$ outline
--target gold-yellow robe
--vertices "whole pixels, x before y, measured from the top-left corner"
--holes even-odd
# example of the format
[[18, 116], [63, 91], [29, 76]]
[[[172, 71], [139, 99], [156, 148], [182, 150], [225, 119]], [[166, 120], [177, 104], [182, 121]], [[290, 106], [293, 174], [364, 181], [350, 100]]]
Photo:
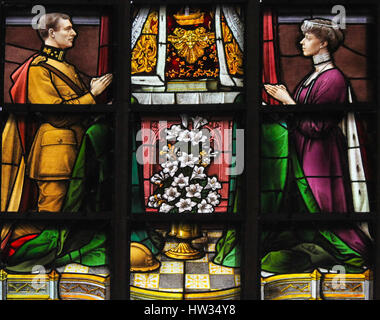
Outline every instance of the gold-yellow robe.
[[[39, 55], [33, 60], [29, 69], [28, 78], [28, 102], [35, 104], [96, 104], [95, 99], [84, 84], [74, 66], [64, 61], [59, 61]], [[59, 77], [41, 65], [42, 61], [54, 67], [63, 73], [74, 82], [77, 86], [83, 90], [83, 95], [78, 96], [73, 89]]]
[[[74, 113], [69, 114], [63, 113], [43, 113], [46, 122], [41, 125], [37, 132], [28, 157], [26, 173], [30, 178], [38, 181], [39, 195], [38, 211], [59, 211], [66, 192], [67, 182], [71, 177], [72, 170], [77, 154], [85, 129], [82, 123], [82, 118]], [[38, 104], [95, 104], [96, 101], [80, 77], [75, 67], [65, 61], [59, 61], [39, 54], [31, 63], [28, 73], [28, 91], [27, 95], [29, 103]], [[80, 94], [74, 90], [63, 79], [43, 65], [43, 63], [49, 64], [64, 74], [80, 88]], [[43, 183], [52, 182], [49, 186]]]
[[[41, 125], [34, 140], [27, 162], [27, 173], [30, 178], [38, 180], [62, 180], [71, 178], [71, 172], [84, 131], [80, 117], [73, 113], [71, 114], [48, 114], [44, 115], [47, 122]], [[84, 84], [74, 66], [64, 61], [59, 61], [42, 56], [38, 56], [32, 61], [28, 75], [28, 102], [35, 104], [95, 104], [96, 102], [93, 96]], [[63, 73], [74, 82], [77, 86], [83, 90], [83, 95], [79, 96], [73, 89], [58, 76], [40, 64], [43, 62], [51, 65]]]

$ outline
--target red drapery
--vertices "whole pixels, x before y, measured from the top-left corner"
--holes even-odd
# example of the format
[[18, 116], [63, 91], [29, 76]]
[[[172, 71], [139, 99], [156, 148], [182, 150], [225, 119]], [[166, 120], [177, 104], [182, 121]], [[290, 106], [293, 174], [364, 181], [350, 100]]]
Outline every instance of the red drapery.
[[[277, 18], [275, 14], [268, 8], [263, 14], [263, 57], [262, 80], [263, 83], [278, 84], [278, 78], [276, 66], [276, 58], [275, 45], [277, 34], [277, 29], [276, 31], [277, 24], [276, 22]], [[268, 95], [263, 88], [262, 93], [262, 98], [265, 103], [270, 104], [279, 104], [279, 102]]]
[[[100, 25], [100, 32], [99, 51], [98, 62], [97, 75], [99, 76], [107, 73], [111, 71], [110, 50], [110, 21], [109, 16], [101, 16]], [[107, 98], [107, 90], [97, 98], [97, 103], [106, 103], [108, 99]]]
[[109, 58], [110, 54], [110, 23], [109, 16], [102, 16], [101, 18], [100, 31], [100, 39], [99, 43], [100, 45], [99, 49], [98, 68], [97, 74], [100, 75], [109, 72], [110, 68], [110, 62]]

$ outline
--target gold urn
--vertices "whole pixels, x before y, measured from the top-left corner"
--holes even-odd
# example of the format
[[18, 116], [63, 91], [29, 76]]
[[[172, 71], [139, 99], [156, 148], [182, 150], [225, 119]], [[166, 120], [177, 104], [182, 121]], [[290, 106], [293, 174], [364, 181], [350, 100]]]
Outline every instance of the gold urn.
[[170, 231], [167, 236], [175, 238], [179, 240], [179, 243], [176, 247], [165, 252], [166, 256], [174, 259], [183, 260], [188, 260], [199, 259], [204, 256], [204, 250], [196, 249], [191, 246], [191, 241], [194, 239], [202, 236], [198, 224], [178, 222], [180, 223], [172, 223]]

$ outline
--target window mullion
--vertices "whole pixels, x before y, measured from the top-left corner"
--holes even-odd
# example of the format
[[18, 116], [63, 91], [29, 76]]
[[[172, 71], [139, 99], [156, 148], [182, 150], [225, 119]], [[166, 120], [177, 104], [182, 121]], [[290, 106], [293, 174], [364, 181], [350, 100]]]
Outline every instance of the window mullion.
[[[374, 267], [373, 271], [374, 275], [373, 280], [373, 299], [375, 300], [380, 299], [380, 281], [379, 277], [380, 273], [380, 254], [378, 254], [380, 247], [380, 214], [379, 216], [380, 208], [380, 190], [379, 186], [378, 181], [380, 181], [380, 162], [376, 160], [376, 175], [377, 179], [376, 188], [376, 217], [375, 230], [374, 263]], [[377, 67], [377, 75], [380, 71], [380, 51], [377, 49], [377, 55], [376, 59]], [[380, 100], [380, 82], [378, 78], [376, 85], [377, 87], [377, 104]], [[380, 130], [377, 130], [377, 154], [380, 149]], [[380, 15], [380, 6], [377, 4], [377, 19]], [[380, 24], [378, 23], [376, 27], [377, 35], [380, 31]], [[377, 123], [380, 123], [380, 114], [377, 110]], [[379, 46], [378, 42], [376, 45]]]
[[117, 150], [115, 157], [115, 179], [114, 183], [115, 193], [115, 198], [111, 240], [111, 299], [124, 300], [129, 299], [129, 236], [127, 223], [128, 209], [128, 189], [129, 177], [128, 154], [129, 142], [128, 119], [129, 115], [128, 110], [130, 95], [130, 59], [127, 58], [130, 56], [130, 29], [127, 24], [130, 20], [130, 3], [126, 1], [120, 1], [117, 7], [115, 7], [117, 19], [117, 36], [116, 40], [118, 44], [115, 59], [118, 72], [115, 74], [117, 86], [117, 95], [116, 99], [118, 103], [116, 111], [115, 126], [115, 150]]
[[246, 175], [245, 186], [245, 214], [246, 212], [242, 249], [243, 254], [242, 261], [242, 299], [256, 300], [260, 299], [260, 268], [259, 245], [259, 227], [258, 223], [259, 207], [259, 158], [260, 154], [259, 145], [260, 126], [259, 121], [259, 111], [260, 95], [258, 79], [260, 79], [260, 44], [260, 7], [258, 2], [253, 0], [249, 0], [247, 4], [247, 19], [249, 16], [249, 23], [246, 23], [246, 53], [245, 57], [246, 65], [246, 95], [247, 107], [246, 111], [245, 152]]

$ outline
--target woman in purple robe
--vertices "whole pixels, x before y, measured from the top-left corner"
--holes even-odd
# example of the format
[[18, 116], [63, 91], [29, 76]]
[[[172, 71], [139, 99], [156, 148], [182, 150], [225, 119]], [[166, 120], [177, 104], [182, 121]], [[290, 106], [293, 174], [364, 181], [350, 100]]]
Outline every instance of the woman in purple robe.
[[[298, 156], [309, 185], [322, 212], [346, 212], [352, 208], [352, 204], [349, 184], [345, 181], [344, 172], [348, 173], [345, 146], [345, 138], [338, 124], [341, 119], [332, 117], [325, 117], [319, 114], [298, 117], [293, 137]], [[340, 70], [336, 68], [332, 60], [331, 55], [339, 46], [343, 40], [343, 32], [329, 20], [316, 19], [305, 21], [301, 27], [304, 37], [300, 42], [304, 56], [312, 56], [314, 64], [314, 70], [304, 78], [298, 86], [292, 98], [283, 85], [265, 85], [267, 92], [284, 104], [323, 104], [348, 103], [348, 83]]]
[[[295, 130], [290, 136], [291, 142], [294, 146], [305, 177], [320, 212], [345, 212], [354, 211], [351, 183], [347, 155], [347, 140], [339, 126], [343, 117], [330, 113], [326, 115], [315, 113], [311, 115], [297, 115], [295, 121]], [[332, 55], [343, 42], [344, 37], [342, 32], [337, 25], [330, 20], [324, 19], [315, 19], [311, 20], [305, 20], [301, 27], [304, 37], [300, 42], [304, 56], [313, 58], [314, 70], [305, 77], [296, 88], [294, 95], [289, 94], [284, 84], [274, 85], [266, 84], [265, 89], [270, 95], [285, 105], [304, 104], [336, 104], [349, 103], [349, 84], [342, 72], [333, 64]], [[331, 237], [328, 241], [333, 244], [332, 237], [338, 236], [340, 243], [344, 243], [367, 260], [369, 255], [369, 249], [371, 245], [367, 228], [360, 228], [355, 225], [351, 228], [335, 226], [332, 231], [333, 233], [327, 236], [321, 232], [325, 238]]]
[[[333, 116], [324, 117], [319, 114], [315, 114], [311, 116], [298, 117], [296, 129], [293, 135], [293, 140], [306, 178], [315, 198], [322, 212], [346, 212], [353, 210], [351, 191], [347, 177], [348, 172], [346, 146], [346, 139], [338, 125], [341, 119]], [[332, 66], [330, 68], [319, 73], [316, 76], [312, 81], [306, 80], [302, 82], [298, 87], [295, 94], [296, 103], [303, 104], [340, 103], [348, 103], [347, 95], [348, 91], [348, 85], [341, 71]], [[326, 65], [333, 65], [330, 61]]]

